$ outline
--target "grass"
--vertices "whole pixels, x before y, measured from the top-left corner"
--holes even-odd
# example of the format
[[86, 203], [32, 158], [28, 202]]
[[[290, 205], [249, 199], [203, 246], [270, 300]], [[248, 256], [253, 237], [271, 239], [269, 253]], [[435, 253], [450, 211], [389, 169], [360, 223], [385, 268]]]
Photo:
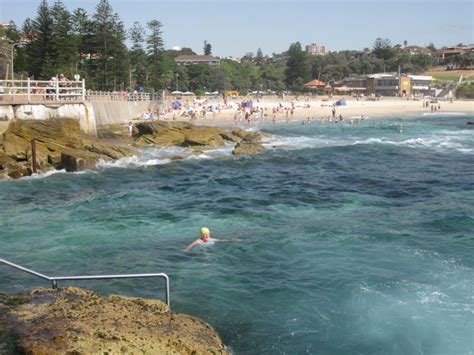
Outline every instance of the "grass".
[[444, 69], [434, 69], [426, 72], [425, 75], [429, 75], [433, 76], [434, 79], [443, 80], [458, 81], [461, 76], [462, 75], [464, 79], [469, 80], [473, 80], [474, 78], [474, 70], [452, 70], [448, 71]]

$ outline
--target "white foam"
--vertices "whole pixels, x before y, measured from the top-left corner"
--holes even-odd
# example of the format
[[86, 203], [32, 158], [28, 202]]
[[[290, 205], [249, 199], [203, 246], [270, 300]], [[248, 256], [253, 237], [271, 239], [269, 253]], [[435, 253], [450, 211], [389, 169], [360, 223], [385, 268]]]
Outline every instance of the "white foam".
[[442, 115], [451, 116], [463, 116], [469, 114], [465, 112], [457, 112], [441, 111], [437, 111], [435, 112], [427, 112], [423, 113], [423, 116], [444, 116]]
[[405, 146], [413, 148], [425, 148], [434, 149], [440, 151], [444, 151], [455, 150], [462, 153], [469, 153], [473, 152], [473, 148], [465, 144], [472, 144], [468, 138], [453, 134], [451, 136], [435, 135], [428, 137], [420, 137], [397, 141], [388, 139], [383, 137], [381, 138], [370, 138], [363, 140], [358, 140], [353, 143], [353, 145], [374, 144], [384, 144], [398, 146]]
[[162, 165], [167, 164], [175, 160], [183, 159], [184, 160], [188, 159], [192, 160], [197, 159], [211, 159], [223, 156], [230, 156], [235, 144], [229, 144], [222, 147], [211, 149], [207, 149], [201, 153], [195, 154], [191, 149], [180, 147], [158, 148], [145, 148], [140, 150], [140, 155], [122, 158], [115, 161], [110, 161], [100, 160], [97, 165], [98, 168], [108, 168], [112, 167], [119, 168], [134, 168], [138, 167]]
[[66, 170], [64, 169], [60, 170], [50, 170], [46, 172], [42, 173], [35, 173], [30, 176], [25, 177], [24, 179], [39, 179], [46, 178], [53, 175], [58, 174], [66, 173]]
[[310, 148], [319, 148], [333, 146], [344, 146], [349, 144], [345, 141], [332, 138], [330, 139], [323, 137], [309, 137], [305, 136], [291, 137], [287, 137], [275, 136], [273, 137], [267, 137], [262, 140], [262, 144], [265, 148], [269, 149], [274, 148], [281, 148], [290, 150]]

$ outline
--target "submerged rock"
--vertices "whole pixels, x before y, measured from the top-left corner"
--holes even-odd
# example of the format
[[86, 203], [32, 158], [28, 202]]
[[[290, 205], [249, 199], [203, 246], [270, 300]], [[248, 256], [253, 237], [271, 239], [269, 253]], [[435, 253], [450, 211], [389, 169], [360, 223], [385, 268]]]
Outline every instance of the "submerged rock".
[[11, 352], [17, 351], [29, 354], [80, 354], [103, 353], [190, 354], [228, 354], [218, 334], [208, 324], [197, 318], [187, 315], [167, 312], [167, 305], [160, 301], [118, 296], [101, 296], [91, 291], [78, 288], [67, 287], [56, 290], [50, 289], [38, 289], [25, 296], [15, 297], [0, 295], [0, 351]]
[[248, 155], [257, 154], [266, 150], [261, 143], [262, 137], [261, 133], [257, 132], [248, 132], [239, 143], [237, 143], [232, 153], [234, 155]]

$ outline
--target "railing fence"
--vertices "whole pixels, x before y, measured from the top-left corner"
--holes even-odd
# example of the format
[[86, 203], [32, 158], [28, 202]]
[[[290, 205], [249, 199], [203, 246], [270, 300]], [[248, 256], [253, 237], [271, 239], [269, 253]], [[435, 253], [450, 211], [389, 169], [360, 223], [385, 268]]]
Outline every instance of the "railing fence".
[[142, 278], [159, 277], [165, 279], [166, 303], [168, 307], [168, 312], [170, 312], [170, 296], [169, 277], [164, 273], [131, 274], [107, 275], [95, 275], [73, 276], [49, 276], [42, 274], [30, 269], [24, 267], [3, 259], [0, 259], [0, 263], [11, 267], [12, 268], [25, 272], [51, 282], [53, 290], [57, 288], [57, 282], [61, 281], [88, 280], [98, 280], [113, 279], [136, 278]]

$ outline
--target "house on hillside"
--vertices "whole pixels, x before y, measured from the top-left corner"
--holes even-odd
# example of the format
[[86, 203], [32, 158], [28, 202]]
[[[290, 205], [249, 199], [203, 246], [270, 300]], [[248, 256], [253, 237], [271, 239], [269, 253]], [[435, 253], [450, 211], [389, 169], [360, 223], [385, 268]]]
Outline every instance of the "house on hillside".
[[474, 51], [474, 45], [470, 45], [468, 46], [456, 47], [444, 48], [439, 50], [432, 53], [433, 57], [444, 59], [446, 58], [464, 54], [473, 53]]
[[427, 55], [431, 55], [432, 53], [432, 52], [429, 48], [417, 46], [413, 45], [415, 46], [408, 46], [404, 48], [404, 51], [408, 52], [411, 55], [423, 54]]
[[220, 66], [220, 59], [217, 57], [212, 56], [208, 55], [181, 55], [175, 58], [175, 62], [179, 65], [206, 64], [212, 66]]

